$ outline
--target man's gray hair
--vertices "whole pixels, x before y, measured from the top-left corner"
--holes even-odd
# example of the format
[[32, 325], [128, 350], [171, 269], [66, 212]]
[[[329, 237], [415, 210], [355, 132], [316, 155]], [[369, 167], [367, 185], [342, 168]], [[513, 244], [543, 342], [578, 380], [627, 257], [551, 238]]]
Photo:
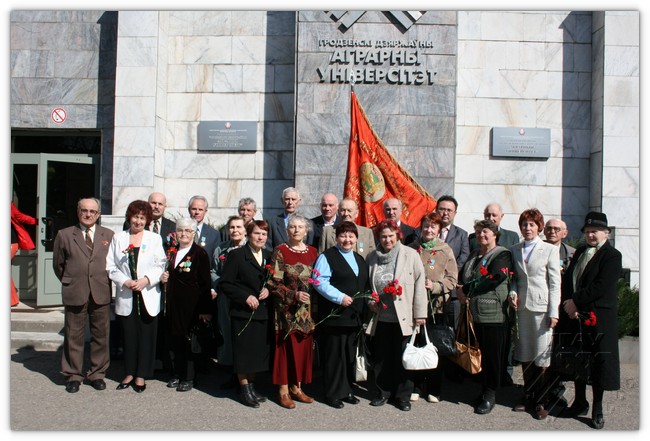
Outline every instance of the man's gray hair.
[[95, 197], [86, 197], [78, 199], [77, 210], [79, 210], [81, 209], [80, 204], [82, 200], [92, 200], [96, 202], [98, 209], [98, 213], [101, 213], [101, 205], [99, 199]]
[[296, 188], [292, 187], [286, 187], [282, 192], [282, 199], [289, 193], [294, 192], [298, 195], [298, 199], [301, 199], [301, 196], [299, 192]]
[[255, 200], [249, 197], [245, 197], [245, 198], [240, 199], [238, 204], [238, 208], [241, 208], [242, 206], [249, 205], [253, 205], [253, 209], [256, 210], [256, 204]]
[[196, 200], [202, 200], [205, 204], [205, 208], [207, 211], [208, 207], [208, 203], [207, 199], [203, 196], [199, 195], [194, 195], [189, 201], [188, 205], [188, 209], [191, 207], [192, 203]]

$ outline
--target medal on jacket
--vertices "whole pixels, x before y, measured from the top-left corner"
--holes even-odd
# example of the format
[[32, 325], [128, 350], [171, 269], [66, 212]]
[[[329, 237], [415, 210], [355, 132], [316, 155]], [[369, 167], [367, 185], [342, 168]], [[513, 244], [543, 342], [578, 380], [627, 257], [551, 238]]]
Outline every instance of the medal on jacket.
[[200, 244], [203, 247], [205, 247], [206, 243], [206, 241], [205, 243], [206, 239], [205, 237], [201, 237]]
[[429, 268], [432, 270], [434, 269], [435, 259], [430, 259], [426, 262], [429, 264]]
[[363, 253], [364, 249], [363, 251], [363, 242], [358, 242], [358, 247], [359, 253]]

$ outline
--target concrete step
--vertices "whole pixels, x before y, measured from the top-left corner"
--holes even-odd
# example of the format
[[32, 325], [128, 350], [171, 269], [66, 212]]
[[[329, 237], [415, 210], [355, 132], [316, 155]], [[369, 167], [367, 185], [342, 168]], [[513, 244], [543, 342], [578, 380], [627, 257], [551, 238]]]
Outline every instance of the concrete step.
[[57, 350], [63, 343], [64, 313], [64, 307], [44, 308], [37, 308], [22, 302], [17, 306], [11, 308], [11, 348], [16, 349], [24, 347], [32, 347], [37, 350]]
[[59, 334], [51, 332], [31, 332], [11, 331], [11, 349], [17, 349], [25, 347], [31, 347], [37, 350], [57, 351], [63, 344], [64, 336]]

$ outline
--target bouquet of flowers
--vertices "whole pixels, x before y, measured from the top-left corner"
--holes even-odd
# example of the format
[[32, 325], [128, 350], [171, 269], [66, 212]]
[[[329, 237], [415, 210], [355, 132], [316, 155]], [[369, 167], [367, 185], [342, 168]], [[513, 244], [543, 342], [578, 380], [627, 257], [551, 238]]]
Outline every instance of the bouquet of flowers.
[[[129, 268], [131, 275], [131, 280], [137, 280], [137, 267], [135, 259], [135, 247], [131, 242], [128, 247], [122, 251], [127, 258]], [[138, 316], [140, 314], [140, 304], [138, 292], [133, 291], [133, 300], [137, 305]]]
[[[385, 286], [383, 290], [383, 294], [389, 295], [395, 298], [402, 295], [403, 289], [398, 280], [394, 279]], [[380, 295], [375, 292], [371, 292], [371, 299], [382, 309], [386, 309], [389, 307], [381, 299]]]

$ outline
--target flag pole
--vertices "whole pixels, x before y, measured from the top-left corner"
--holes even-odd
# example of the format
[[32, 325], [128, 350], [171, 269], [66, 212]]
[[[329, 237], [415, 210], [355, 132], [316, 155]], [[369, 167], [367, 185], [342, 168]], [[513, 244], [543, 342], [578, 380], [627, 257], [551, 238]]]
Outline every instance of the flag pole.
[[354, 72], [352, 68], [351, 68], [350, 70], [349, 81], [351, 85], [351, 91], [353, 94], [354, 90], [355, 81]]

